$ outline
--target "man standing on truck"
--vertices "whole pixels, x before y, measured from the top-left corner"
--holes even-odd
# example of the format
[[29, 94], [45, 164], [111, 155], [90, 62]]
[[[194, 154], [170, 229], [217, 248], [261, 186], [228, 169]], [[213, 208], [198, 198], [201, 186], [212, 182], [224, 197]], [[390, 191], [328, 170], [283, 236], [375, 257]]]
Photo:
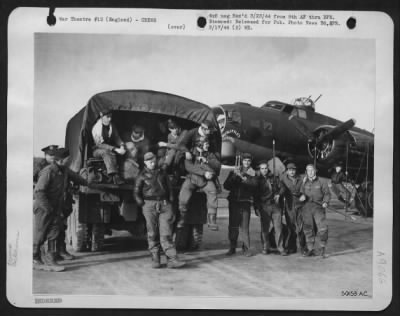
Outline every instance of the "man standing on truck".
[[203, 140], [208, 139], [210, 146], [209, 151], [217, 155], [218, 159], [220, 158], [217, 150], [217, 146], [214, 139], [211, 135], [212, 122], [208, 120], [204, 120], [198, 128], [195, 128], [187, 132], [186, 134], [179, 143], [180, 147], [186, 154], [186, 159], [192, 159], [191, 154], [190, 154], [197, 145], [199, 141]]
[[107, 172], [111, 179], [113, 183], [118, 185], [124, 183], [124, 182], [119, 175], [119, 172], [116, 155], [124, 155], [126, 151], [123, 142], [120, 137], [116, 128], [112, 122], [112, 113], [113, 112], [109, 111], [104, 113], [100, 112], [100, 117], [93, 127], [92, 130], [92, 134], [95, 145], [93, 151], [93, 156], [97, 158], [102, 158], [106, 166]]
[[144, 217], [146, 221], [148, 244], [149, 250], [152, 256], [152, 268], [161, 268], [160, 253], [162, 249], [167, 257], [167, 268], [179, 268], [185, 265], [185, 262], [178, 259], [176, 249], [172, 240], [173, 226], [175, 215], [172, 208], [171, 202], [173, 202], [173, 194], [168, 177], [164, 171], [156, 168], [156, 156], [151, 152], [147, 152], [144, 156], [144, 161], [145, 167], [141, 172], [135, 184], [134, 193], [135, 199], [138, 205], [142, 207]]
[[161, 148], [166, 147], [167, 149], [165, 156], [161, 160], [160, 158], [159, 164], [162, 168], [166, 170], [170, 168], [174, 164], [176, 156], [180, 148], [179, 144], [187, 133], [187, 130], [182, 130], [182, 129], [175, 120], [169, 119], [168, 122], [168, 128], [170, 132], [168, 135], [168, 141], [166, 142], [160, 141], [157, 145]]
[[178, 228], [182, 228], [186, 221], [187, 209], [191, 196], [195, 190], [201, 190], [206, 194], [207, 198], [208, 220], [209, 226], [211, 230], [218, 230], [218, 225], [216, 224], [217, 208], [217, 190], [215, 182], [217, 174], [219, 174], [221, 164], [214, 153], [209, 152], [209, 140], [199, 140], [193, 152], [194, 159], [185, 159], [185, 168], [188, 173], [185, 181], [182, 186], [179, 196], [179, 201], [180, 219], [178, 223]]
[[[65, 161], [69, 154], [68, 150], [64, 148], [59, 148], [54, 153], [54, 161], [40, 172], [39, 176], [35, 189], [35, 199], [33, 207], [34, 218], [33, 255], [33, 268], [39, 270], [62, 272], [65, 268], [57, 263], [56, 257], [57, 253], [57, 240], [59, 237], [61, 229], [64, 229], [64, 217], [66, 192], [69, 180], [82, 185], [87, 185], [87, 181], [64, 165]], [[47, 249], [44, 249], [44, 245], [47, 240]]]

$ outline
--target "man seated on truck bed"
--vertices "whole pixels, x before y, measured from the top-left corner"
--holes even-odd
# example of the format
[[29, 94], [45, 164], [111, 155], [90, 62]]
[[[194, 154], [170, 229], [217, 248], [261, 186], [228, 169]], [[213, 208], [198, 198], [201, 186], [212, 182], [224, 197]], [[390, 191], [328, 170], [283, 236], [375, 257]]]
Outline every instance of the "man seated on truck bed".
[[145, 135], [145, 130], [142, 126], [138, 124], [134, 124], [129, 132], [123, 134], [123, 139], [125, 142], [128, 153], [127, 152], [127, 157], [135, 160], [139, 165], [141, 169], [143, 166], [143, 162], [144, 154], [151, 151], [150, 141], [146, 134]]
[[122, 184], [123, 180], [119, 177], [119, 173], [116, 155], [124, 155], [125, 151], [124, 144], [119, 135], [117, 130], [112, 122], [112, 114], [110, 110], [109, 112], [103, 113], [100, 112], [100, 117], [93, 127], [92, 130], [92, 134], [95, 145], [93, 151], [93, 156], [97, 158], [102, 158], [106, 166], [107, 172], [111, 179], [114, 184]]
[[180, 150], [179, 144], [187, 133], [187, 130], [182, 130], [182, 129], [175, 120], [169, 119], [168, 122], [168, 128], [170, 132], [168, 135], [168, 142], [161, 141], [157, 143], [160, 148], [166, 148], [165, 156], [164, 154], [159, 161], [159, 165], [165, 170], [169, 169], [169, 168], [175, 164], [177, 155]]

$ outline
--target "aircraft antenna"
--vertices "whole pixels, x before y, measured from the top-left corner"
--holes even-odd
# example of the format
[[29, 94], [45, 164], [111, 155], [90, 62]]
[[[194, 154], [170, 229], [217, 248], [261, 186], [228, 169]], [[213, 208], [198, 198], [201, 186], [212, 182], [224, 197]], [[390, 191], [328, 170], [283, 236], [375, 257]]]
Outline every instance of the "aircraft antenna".
[[[275, 139], [273, 139], [272, 141], [273, 161], [273, 186], [274, 192], [276, 189], [276, 176], [275, 171], [276, 173], [275, 160]], [[275, 194], [275, 192], [273, 193]]]
[[[346, 157], [345, 174], [345, 179], [346, 185], [348, 182], [348, 155], [349, 145], [347, 141], [346, 146]], [[348, 192], [346, 189], [346, 194], [345, 211], [346, 215], [348, 210], [348, 205], [347, 201], [351, 199], [351, 195], [350, 198], [347, 193]]]
[[314, 103], [315, 104], [322, 96], [322, 94], [321, 94], [313, 101]]
[[315, 141], [314, 148], [314, 167], [316, 170], [317, 158], [317, 141]]
[[365, 218], [368, 214], [368, 176], [369, 158], [369, 142], [367, 142], [367, 147], [366, 164], [366, 173], [365, 184], [366, 182], [365, 189], [365, 209], [366, 207]]

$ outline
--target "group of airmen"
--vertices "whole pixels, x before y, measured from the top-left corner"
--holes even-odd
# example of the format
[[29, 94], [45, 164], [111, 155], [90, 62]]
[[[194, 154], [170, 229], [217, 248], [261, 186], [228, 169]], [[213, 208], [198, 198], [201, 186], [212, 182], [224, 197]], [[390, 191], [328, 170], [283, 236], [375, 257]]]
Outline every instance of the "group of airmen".
[[[166, 255], [168, 268], [181, 268], [186, 263], [178, 257], [174, 238], [174, 234], [188, 225], [188, 206], [193, 193], [199, 191], [204, 192], [207, 198], [207, 209], [208, 227], [212, 230], [218, 230], [217, 219], [217, 194], [222, 190], [218, 178], [221, 168], [220, 155], [210, 130], [213, 123], [206, 121], [191, 130], [183, 130], [175, 120], [168, 120], [169, 133], [166, 141], [160, 141], [153, 148], [145, 135], [143, 126], [135, 124], [129, 134], [121, 138], [112, 121], [112, 112], [102, 113], [92, 129], [94, 143], [92, 156], [103, 159], [107, 171], [109, 183], [120, 184], [134, 178], [134, 199], [141, 208], [146, 222], [148, 247], [151, 254], [153, 268], [161, 268], [161, 252]], [[325, 250], [328, 238], [328, 227], [326, 221], [326, 212], [330, 199], [330, 192], [327, 182], [319, 179], [315, 165], [307, 164], [305, 177], [298, 176], [295, 162], [287, 163], [287, 171], [277, 180], [267, 161], [260, 161], [257, 172], [251, 167], [253, 163], [251, 153], [242, 153], [239, 166], [230, 172], [222, 187], [229, 192], [229, 221], [228, 236], [230, 245], [226, 255], [231, 256], [236, 253], [239, 235], [242, 242], [242, 254], [247, 257], [254, 255], [250, 242], [249, 226], [252, 206], [260, 220], [262, 249], [263, 254], [277, 253], [283, 256], [300, 251], [305, 258], [317, 255], [327, 257]], [[58, 260], [70, 260], [74, 258], [66, 249], [65, 240], [66, 218], [72, 213], [72, 196], [68, 189], [71, 183], [97, 188], [96, 183], [89, 178], [83, 178], [67, 168], [68, 150], [54, 145], [43, 148], [45, 160], [34, 176], [36, 184], [34, 190], [34, 219], [33, 264], [34, 269], [49, 271], [62, 271], [66, 267], [59, 265]], [[194, 250], [199, 248], [203, 231], [203, 224], [192, 227], [195, 238]], [[180, 157], [186, 174], [183, 182], [179, 183], [175, 170]], [[320, 247], [315, 249], [315, 235], [319, 233]], [[118, 156], [125, 158], [121, 168]]]

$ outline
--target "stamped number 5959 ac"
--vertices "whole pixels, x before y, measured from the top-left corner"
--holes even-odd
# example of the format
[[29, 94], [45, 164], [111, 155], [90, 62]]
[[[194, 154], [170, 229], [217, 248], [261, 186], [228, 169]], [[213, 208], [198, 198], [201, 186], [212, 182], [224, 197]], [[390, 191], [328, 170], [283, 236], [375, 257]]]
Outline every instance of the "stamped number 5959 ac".
[[341, 296], [352, 297], [364, 296], [364, 297], [368, 296], [368, 292], [366, 291], [349, 290], [342, 290], [341, 292]]

